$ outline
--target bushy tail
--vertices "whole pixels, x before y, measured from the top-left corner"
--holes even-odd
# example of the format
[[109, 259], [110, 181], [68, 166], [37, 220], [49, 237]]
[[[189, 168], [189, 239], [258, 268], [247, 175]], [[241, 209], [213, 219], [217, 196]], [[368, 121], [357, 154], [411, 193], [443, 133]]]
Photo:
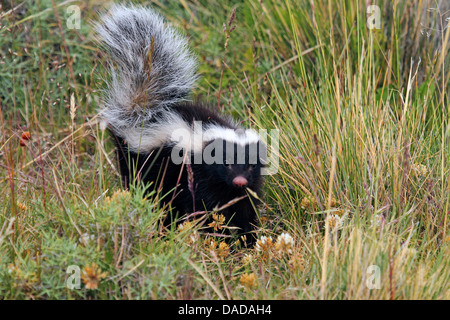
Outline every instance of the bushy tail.
[[166, 25], [162, 17], [151, 9], [133, 6], [115, 5], [100, 20], [96, 25], [98, 40], [109, 55], [109, 66], [111, 78], [105, 93], [102, 117], [115, 132], [120, 134], [121, 129], [142, 126], [143, 122], [151, 117], [155, 107], [164, 107], [183, 100], [188, 96], [197, 77], [196, 70], [197, 63], [196, 58], [188, 47], [186, 39], [172, 27]]

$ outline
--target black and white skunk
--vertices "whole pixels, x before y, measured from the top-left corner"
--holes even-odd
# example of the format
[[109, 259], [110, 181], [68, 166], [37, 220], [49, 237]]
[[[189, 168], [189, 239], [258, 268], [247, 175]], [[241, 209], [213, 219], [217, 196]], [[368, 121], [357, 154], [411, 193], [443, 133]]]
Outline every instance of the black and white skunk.
[[[252, 130], [242, 128], [229, 118], [218, 114], [202, 104], [189, 102], [188, 97], [197, 78], [197, 59], [188, 47], [186, 39], [174, 29], [166, 25], [162, 17], [151, 9], [131, 6], [115, 5], [104, 15], [96, 26], [99, 41], [109, 56], [109, 70], [111, 77], [104, 98], [104, 104], [101, 115], [115, 139], [121, 174], [126, 188], [135, 183], [153, 183], [153, 188], [160, 188], [165, 202], [171, 204], [173, 213], [188, 214], [198, 211], [211, 211], [226, 204], [235, 199], [243, 198], [221, 211], [230, 226], [239, 227], [239, 234], [247, 234], [254, 229], [257, 217], [255, 207], [258, 202], [247, 189], [252, 189], [255, 195], [260, 193], [263, 180], [261, 174], [263, 163], [261, 154], [265, 147], [257, 133]], [[253, 236], [247, 235], [248, 242], [253, 242]]]

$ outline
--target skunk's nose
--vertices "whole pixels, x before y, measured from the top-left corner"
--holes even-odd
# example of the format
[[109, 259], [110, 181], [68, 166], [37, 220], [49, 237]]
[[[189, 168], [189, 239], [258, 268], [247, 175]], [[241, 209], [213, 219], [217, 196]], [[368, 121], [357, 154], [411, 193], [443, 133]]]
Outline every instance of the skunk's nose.
[[232, 181], [235, 186], [240, 187], [244, 187], [246, 186], [248, 182], [247, 179], [242, 176], [238, 176], [234, 178], [233, 181]]

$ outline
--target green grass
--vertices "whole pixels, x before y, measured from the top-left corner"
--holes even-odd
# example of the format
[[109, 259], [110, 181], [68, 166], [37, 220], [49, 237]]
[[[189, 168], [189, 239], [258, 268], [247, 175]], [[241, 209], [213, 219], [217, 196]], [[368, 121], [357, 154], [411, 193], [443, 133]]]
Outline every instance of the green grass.
[[[165, 15], [170, 23], [187, 32], [192, 48], [199, 54], [201, 76], [195, 95], [241, 120], [247, 127], [280, 130], [279, 173], [266, 178], [258, 237], [270, 236], [275, 240], [284, 231], [295, 239], [291, 252], [279, 253], [275, 248], [263, 252], [236, 244], [219, 247], [222, 238], [197, 233], [199, 226], [164, 230], [160, 223], [168, 209], [160, 206], [158, 193], [144, 200], [142, 187], [122, 193], [110, 137], [100, 129], [96, 116], [106, 75], [89, 23], [96, 18], [96, 11], [108, 6], [109, 1], [59, 1], [40, 0], [25, 3], [12, 13], [5, 7], [0, 19], [0, 193], [0, 299], [379, 299], [449, 299], [450, 126], [449, 119], [449, 62], [450, 29], [440, 32], [448, 23], [449, 7], [430, 11], [438, 5], [433, 1], [404, 1], [380, 4], [382, 30], [367, 29], [365, 1], [348, 0], [341, 2], [321, 0], [219, 1], [154, 1], [152, 5]], [[71, 279], [67, 270], [72, 264], [87, 272], [94, 262], [105, 275], [99, 276], [98, 289], [89, 289], [83, 280], [80, 289], [68, 289], [66, 281]], [[81, 30], [68, 29], [66, 7], [78, 4], [82, 13]], [[368, 289], [372, 265], [379, 267], [380, 289]], [[324, 222], [338, 214], [343, 223], [339, 227]], [[22, 147], [19, 139], [24, 131], [30, 131], [31, 139]], [[236, 17], [229, 25], [229, 17], [236, 8]]]

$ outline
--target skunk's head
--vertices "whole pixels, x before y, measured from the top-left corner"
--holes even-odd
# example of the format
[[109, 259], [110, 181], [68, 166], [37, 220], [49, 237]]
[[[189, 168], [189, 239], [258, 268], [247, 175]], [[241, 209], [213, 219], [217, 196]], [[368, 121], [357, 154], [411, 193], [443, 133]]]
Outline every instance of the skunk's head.
[[253, 129], [232, 128], [216, 123], [194, 123], [190, 128], [186, 125], [172, 133], [172, 150], [171, 159], [177, 164], [182, 164], [185, 160], [186, 151], [188, 152], [189, 163], [193, 164], [200, 179], [209, 182], [204, 184], [205, 187], [224, 188], [222, 192], [244, 193], [247, 187], [258, 193], [263, 180], [261, 174], [266, 158], [266, 148], [259, 135]]
[[[215, 148], [211, 150], [211, 155], [214, 160], [208, 167], [208, 174], [211, 179], [215, 179], [217, 182], [226, 184], [228, 188], [238, 193], [244, 192], [248, 187], [254, 191], [258, 192], [261, 186], [262, 182], [261, 170], [263, 166], [262, 157], [261, 155], [264, 150], [264, 145], [259, 141], [246, 144], [241, 144], [219, 139], [214, 142]], [[208, 152], [208, 146], [204, 149]]]

